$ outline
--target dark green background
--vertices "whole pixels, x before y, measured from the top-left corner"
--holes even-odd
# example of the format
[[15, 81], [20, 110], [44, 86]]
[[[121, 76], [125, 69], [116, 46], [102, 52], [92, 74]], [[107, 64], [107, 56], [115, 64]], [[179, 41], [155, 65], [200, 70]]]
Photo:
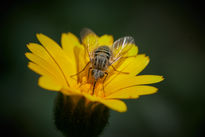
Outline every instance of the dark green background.
[[205, 135], [204, 128], [205, 121], [204, 98], [205, 98], [204, 83], [205, 60], [204, 56], [204, 31], [203, 6], [201, 1], [177, 1], [177, 0], [145, 2], [146, 1], [131, 1], [127, 0], [121, 1], [69, 1], [65, 0], [51, 1], [30, 0], [26, 1], [13, 1], [9, 0], [5, 4], [1, 3], [1, 21], [0, 25], [1, 29], [0, 50], [0, 86], [1, 90], [0, 97], [0, 134], [5, 137], [10, 136], [15, 137], [19, 136], [24, 137], [63, 137], [61, 133], [55, 129], [53, 118], [53, 109], [56, 92], [47, 91], [38, 87], [37, 82], [38, 75], [28, 69], [27, 64], [28, 61], [23, 54], [27, 51], [26, 44], [30, 42], [37, 42], [35, 35], [37, 33], [43, 33], [60, 43], [61, 32], [72, 32], [78, 36], [81, 29], [84, 27], [90, 28], [100, 35], [107, 33], [114, 35], [115, 39], [127, 35], [133, 36], [139, 48], [140, 53], [145, 53], [152, 59], [148, 67], [140, 74], [156, 74], [165, 76], [165, 81], [154, 85], [160, 89], [157, 94], [142, 97], [139, 99], [126, 101], [128, 108], [127, 113], [120, 113], [112, 111], [109, 124], [103, 133], [101, 137], [201, 137]]

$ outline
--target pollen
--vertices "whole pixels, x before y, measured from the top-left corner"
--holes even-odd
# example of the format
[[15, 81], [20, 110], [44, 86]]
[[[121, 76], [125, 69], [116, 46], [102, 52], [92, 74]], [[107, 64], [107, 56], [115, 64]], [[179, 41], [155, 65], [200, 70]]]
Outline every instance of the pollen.
[[82, 93], [86, 93], [97, 97], [104, 98], [104, 94], [105, 96], [103, 89], [103, 84], [101, 83], [97, 84], [94, 90], [94, 94], [93, 91], [93, 84], [88, 82], [87, 79], [88, 78], [84, 76], [83, 78], [82, 76], [82, 83], [79, 83], [77, 84], [79, 89]]

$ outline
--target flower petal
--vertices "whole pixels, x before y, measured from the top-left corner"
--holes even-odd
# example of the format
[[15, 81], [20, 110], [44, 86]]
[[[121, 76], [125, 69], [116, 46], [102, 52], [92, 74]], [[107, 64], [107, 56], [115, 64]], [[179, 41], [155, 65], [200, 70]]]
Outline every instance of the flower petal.
[[45, 89], [54, 91], [58, 91], [63, 87], [57, 83], [53, 80], [47, 76], [41, 76], [38, 81], [39, 86]]
[[61, 91], [62, 93], [69, 96], [69, 95], [73, 95], [82, 96], [81, 92], [77, 89], [76, 88], [72, 88], [66, 87], [67, 88], [62, 88]]
[[129, 57], [136, 56], [138, 53], [138, 48], [135, 44], [135, 46], [132, 46], [132, 47], [128, 52], [126, 56]]
[[74, 60], [70, 60], [60, 47], [57, 43], [48, 37], [42, 34], [37, 34], [37, 37], [38, 39], [45, 48], [48, 53], [52, 58], [55, 62], [61, 72], [62, 73], [67, 84], [68, 86], [75, 84], [70, 79], [70, 75], [75, 74], [76, 71], [75, 62]]
[[[140, 55], [135, 56], [137, 57], [131, 57], [121, 61], [121, 62], [118, 63], [120, 64], [115, 65], [115, 67], [118, 71], [130, 73], [128, 74], [135, 76], [138, 74], [146, 67], [149, 62], [149, 58], [147, 57], [143, 54]], [[117, 79], [119, 75], [123, 75], [124, 74], [114, 71], [110, 71], [110, 77], [108, 74], [108, 77], [105, 82], [105, 86], [108, 82], [109, 83], [115, 79], [116, 77]]]
[[135, 76], [123, 74], [118, 75], [115, 79], [114, 79], [105, 85], [105, 91], [106, 95], [112, 94], [112, 93], [124, 88], [127, 87], [139, 85], [146, 84], [150, 84], [159, 82], [163, 80], [163, 77], [162, 76], [152, 75], [145, 75]]
[[110, 46], [112, 45], [114, 40], [112, 35], [102, 35], [99, 39], [98, 41], [99, 45], [103, 45]]
[[158, 89], [152, 86], [134, 86], [130, 87], [124, 88], [111, 94], [105, 97], [108, 99], [132, 99], [137, 98], [141, 95], [146, 95], [156, 93]]
[[56, 78], [55, 76], [54, 76], [50, 73], [38, 65], [32, 62], [29, 62], [28, 67], [35, 72], [41, 75], [43, 75], [39, 78], [39, 82], [38, 82], [40, 87], [44, 88], [49, 90], [58, 91], [61, 89], [62, 85], [61, 84], [63, 83], [59, 83], [59, 82]]
[[29, 68], [33, 71], [40, 75], [51, 76], [53, 76], [55, 79], [55, 75], [54, 77], [50, 72], [47, 71], [43, 68], [36, 64], [32, 62], [29, 62], [28, 64], [28, 68]]
[[127, 111], [127, 107], [125, 103], [124, 102], [120, 100], [116, 100], [112, 99], [113, 100], [108, 99], [110, 100], [101, 100], [101, 103], [110, 108], [114, 110], [119, 112], [123, 112]]
[[74, 49], [75, 46], [79, 46], [80, 44], [80, 43], [77, 37], [73, 34], [69, 32], [70, 33], [63, 33], [61, 39], [62, 47], [65, 52], [69, 57], [71, 60], [75, 60]]
[[[58, 66], [51, 56], [49, 55], [45, 48], [38, 44], [34, 43], [29, 43], [27, 46], [32, 53], [36, 56], [37, 56], [38, 60], [44, 60], [42, 61], [46, 62], [46, 64], [42, 63], [44, 64], [41, 64], [46, 66], [44, 67], [48, 67], [47, 64], [49, 64], [49, 67], [54, 69], [55, 69], [56, 72], [55, 73], [63, 77], [61, 78], [64, 79], [62, 73], [61, 75], [61, 71], [60, 71]], [[35, 59], [36, 64], [40, 63]]]
[[53, 76], [56, 80], [57, 81], [61, 82], [63, 84], [61, 85], [66, 87], [67, 85], [66, 81], [64, 79], [63, 75], [55, 68], [48, 62], [36, 55], [32, 53], [27, 53], [25, 54], [27, 58], [36, 64], [36, 65], [33, 64], [29, 66], [32, 70], [35, 70], [38, 74], [39, 72], [43, 74], [43, 73], [47, 75], [45, 76], [51, 76], [52, 74], [52, 78]]
[[143, 54], [141, 54], [135, 57], [131, 57], [126, 59], [123, 63], [118, 69], [119, 71], [128, 72], [132, 75], [136, 75], [138, 74], [148, 65], [149, 61], [149, 57], [148, 57]]
[[[75, 67], [79, 66], [77, 64], [79, 63], [76, 61], [76, 57], [74, 53], [74, 48], [76, 47], [80, 47], [84, 48], [83, 47], [80, 43], [79, 39], [73, 34], [69, 32], [70, 33], [63, 33], [61, 39], [62, 47], [65, 52], [69, 57], [69, 59], [74, 61], [74, 65]], [[76, 72], [72, 73], [75, 74], [77, 73], [77, 67], [76, 69], [75, 68]]]
[[76, 46], [74, 49], [75, 56], [76, 60], [77, 64], [76, 62], [77, 68], [76, 67], [77, 73], [83, 70], [84, 68], [85, 70], [77, 75], [78, 81], [78, 82], [82, 82], [82, 78], [85, 74], [87, 77], [88, 73], [87, 70], [89, 69], [89, 65], [87, 68], [85, 68], [89, 61], [89, 58], [86, 53], [84, 49], [84, 47]]
[[52, 66], [57, 67], [54, 61], [50, 55], [48, 53], [45, 48], [38, 44], [34, 43], [31, 43], [27, 44], [28, 49], [34, 54], [38, 56], [51, 64], [55, 64]]
[[163, 80], [164, 80], [163, 76], [155, 75], [140, 75], [135, 77], [135, 82], [138, 84], [150, 84], [157, 83]]
[[119, 100], [109, 99], [104, 99], [94, 96], [92, 96], [88, 94], [83, 94], [87, 99], [93, 102], [99, 102], [103, 104], [111, 109], [112, 109], [119, 112], [125, 112], [127, 110], [127, 106], [126, 105], [123, 101]]

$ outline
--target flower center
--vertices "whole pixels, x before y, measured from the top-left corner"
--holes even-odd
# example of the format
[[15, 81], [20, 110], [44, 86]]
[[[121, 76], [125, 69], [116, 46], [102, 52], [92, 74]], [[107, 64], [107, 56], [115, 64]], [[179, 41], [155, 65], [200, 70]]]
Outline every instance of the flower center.
[[81, 92], [83, 93], [90, 94], [90, 95], [102, 98], [104, 98], [103, 84], [101, 83], [97, 83], [94, 88], [93, 90], [93, 84], [89, 83], [88, 82], [86, 77], [83, 77], [82, 80], [82, 82], [78, 84], [78, 86]]

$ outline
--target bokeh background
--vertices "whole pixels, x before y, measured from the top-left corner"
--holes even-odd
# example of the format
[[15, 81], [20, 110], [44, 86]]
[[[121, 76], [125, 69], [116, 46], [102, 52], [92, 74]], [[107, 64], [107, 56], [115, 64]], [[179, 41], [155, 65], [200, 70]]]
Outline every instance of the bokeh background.
[[154, 85], [160, 89], [157, 94], [142, 97], [136, 100], [125, 101], [128, 105], [128, 110], [125, 114], [112, 111], [109, 124], [104, 131], [101, 137], [205, 137], [204, 127], [205, 123], [205, 107], [204, 73], [205, 69], [204, 38], [204, 24], [203, 3], [200, 1], [183, 1], [179, 0], [157, 1], [132, 1], [128, 0], [120, 1], [82, 1], [77, 0], [73, 1], [64, 0], [52, 1], [47, 0], [43, 1], [39, 0], [15, 1], [9, 0], [1, 4], [0, 21], [1, 34], [0, 41], [0, 132], [0, 136], [5, 137], [64, 137], [55, 127], [53, 117], [53, 113], [54, 101], [57, 93], [44, 90], [37, 86], [37, 81], [38, 75], [28, 69], [27, 66], [28, 61], [23, 54], [27, 51], [26, 44], [30, 42], [38, 42], [35, 36], [36, 33], [43, 33], [60, 43], [61, 32], [72, 32], [78, 36], [81, 29], [85, 27], [90, 28], [100, 35], [107, 33], [114, 35], [115, 39], [127, 35], [133, 36], [139, 48], [140, 53], [145, 53], [152, 59], [148, 67], [140, 74], [156, 74], [165, 76], [165, 81]]

